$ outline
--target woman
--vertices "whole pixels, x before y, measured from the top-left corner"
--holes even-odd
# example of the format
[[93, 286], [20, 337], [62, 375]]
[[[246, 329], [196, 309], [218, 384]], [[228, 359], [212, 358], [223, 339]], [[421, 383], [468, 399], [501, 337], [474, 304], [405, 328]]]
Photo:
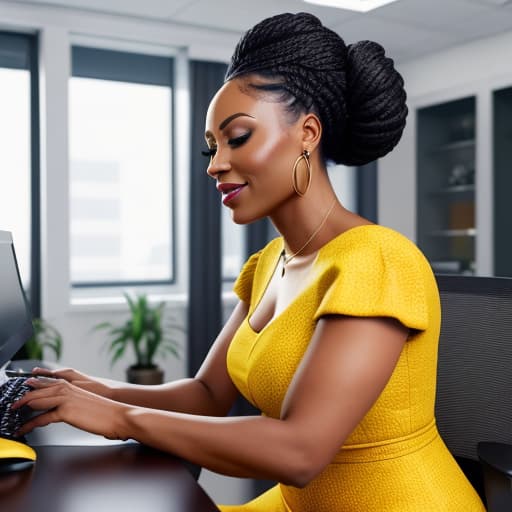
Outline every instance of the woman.
[[[380, 45], [367, 41], [348, 46], [311, 14], [283, 14], [264, 20], [246, 33], [237, 46], [225, 82], [212, 101], [206, 118], [208, 169], [236, 223], [248, 223], [268, 215], [281, 235], [247, 261], [234, 287], [240, 300], [195, 377], [156, 387], [108, 386], [73, 370], [38, 371], [42, 375], [63, 377], [56, 382], [28, 381], [35, 389], [17, 403], [50, 410], [27, 423], [20, 433], [59, 420], [110, 438], [132, 438], [226, 475], [272, 479], [281, 483], [246, 505], [221, 507], [223, 511], [285, 512], [386, 511], [482, 512], [484, 507], [439, 437], [433, 416], [440, 307], [436, 283], [427, 260], [411, 242], [393, 230], [379, 226], [345, 209], [336, 197], [326, 174], [326, 160], [356, 166], [386, 155], [399, 142], [407, 113], [402, 79]], [[239, 391], [264, 413], [259, 417], [226, 417]]]

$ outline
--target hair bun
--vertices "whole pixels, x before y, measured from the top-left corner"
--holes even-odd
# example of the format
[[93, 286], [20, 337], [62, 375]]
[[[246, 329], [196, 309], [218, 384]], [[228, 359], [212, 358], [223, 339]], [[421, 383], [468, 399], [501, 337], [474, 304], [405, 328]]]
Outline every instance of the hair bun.
[[393, 59], [386, 57], [382, 46], [373, 41], [361, 41], [347, 46], [347, 86], [346, 90], [347, 112], [347, 126], [343, 133], [344, 142], [341, 149], [341, 153], [335, 160], [346, 165], [363, 165], [387, 154], [396, 146], [403, 132], [408, 111], [403, 79], [394, 66]]
[[338, 34], [323, 25], [317, 17], [308, 13], [284, 13], [263, 20], [243, 35], [234, 52], [226, 76], [226, 80], [253, 73], [268, 77], [272, 83], [268, 86], [251, 84], [254, 90], [273, 90], [288, 111], [297, 116], [302, 112], [313, 112], [318, 114], [323, 126], [322, 149], [324, 159], [347, 165], [362, 165], [387, 154], [398, 142], [405, 125], [407, 111], [402, 76], [394, 69], [393, 61], [385, 56], [383, 48], [375, 42], [364, 41], [348, 46]]

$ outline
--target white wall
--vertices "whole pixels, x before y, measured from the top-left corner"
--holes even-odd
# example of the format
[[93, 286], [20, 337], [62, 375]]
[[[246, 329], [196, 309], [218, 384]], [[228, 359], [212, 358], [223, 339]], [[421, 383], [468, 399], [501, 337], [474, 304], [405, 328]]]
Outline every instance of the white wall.
[[476, 221], [478, 233], [476, 244], [477, 274], [482, 275], [492, 275], [493, 247], [492, 196], [492, 113], [491, 108], [492, 90], [512, 85], [512, 68], [508, 64], [507, 55], [512, 47], [512, 31], [449, 49], [409, 62], [397, 65], [404, 78], [408, 95], [409, 117], [403, 137], [397, 148], [379, 163], [378, 215], [380, 223], [393, 227], [412, 239], [416, 240], [416, 155], [415, 151], [416, 113], [417, 108], [466, 96], [473, 95], [477, 97], [477, 139], [476, 186], [477, 202]]
[[[75, 367], [87, 373], [123, 380], [125, 368], [134, 361], [130, 353], [110, 369], [110, 358], [104, 348], [104, 335], [100, 332], [91, 332], [93, 327], [102, 321], [121, 322], [127, 317], [127, 309], [121, 300], [119, 291], [102, 291], [101, 296], [92, 294], [71, 294], [69, 280], [69, 214], [68, 85], [70, 74], [70, 52], [72, 44], [78, 44], [143, 53], [174, 56], [176, 64], [175, 115], [180, 129], [176, 131], [175, 150], [175, 169], [177, 184], [181, 192], [178, 196], [177, 256], [180, 273], [174, 286], [154, 292], [167, 301], [166, 316], [184, 329], [186, 322], [186, 287], [188, 280], [188, 244], [187, 231], [188, 221], [189, 129], [188, 58], [227, 62], [238, 38], [230, 34], [155, 21], [134, 19], [55, 7], [26, 5], [0, 1], [0, 29], [29, 33], [38, 33], [40, 41], [41, 113], [42, 287], [43, 316], [60, 330], [64, 340], [62, 365]], [[222, 478], [204, 470], [200, 479], [207, 492], [217, 501], [232, 503], [248, 499], [249, 481]], [[179, 361], [171, 357], [158, 361], [166, 372], [165, 379], [176, 379], [186, 376], [186, 349]], [[185, 349], [185, 334], [178, 330], [175, 335]]]

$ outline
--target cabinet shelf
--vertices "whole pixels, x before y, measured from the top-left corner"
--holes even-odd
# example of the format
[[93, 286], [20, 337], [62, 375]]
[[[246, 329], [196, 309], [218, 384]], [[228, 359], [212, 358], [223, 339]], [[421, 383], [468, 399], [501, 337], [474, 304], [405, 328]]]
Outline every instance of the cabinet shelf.
[[447, 229], [437, 230], [430, 232], [431, 236], [444, 237], [472, 237], [476, 236], [476, 228], [466, 228], [464, 229]]
[[459, 194], [462, 193], [475, 193], [475, 184], [468, 184], [466, 185], [448, 186], [444, 188], [436, 190], [437, 191], [432, 192], [432, 195]]
[[471, 271], [470, 262], [474, 262], [477, 237], [475, 209], [476, 193], [475, 175], [476, 137], [475, 127], [476, 117], [476, 98], [472, 96], [456, 100], [420, 108], [417, 117], [417, 230], [418, 244], [436, 270], [462, 274]]
[[467, 149], [474, 149], [475, 145], [475, 139], [462, 139], [464, 140], [459, 140], [440, 145], [434, 151], [442, 152], [458, 150]]

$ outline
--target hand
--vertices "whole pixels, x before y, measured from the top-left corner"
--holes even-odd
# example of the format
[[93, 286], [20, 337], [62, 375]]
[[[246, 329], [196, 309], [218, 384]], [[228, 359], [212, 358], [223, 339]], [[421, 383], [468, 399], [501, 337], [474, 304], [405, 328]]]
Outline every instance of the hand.
[[125, 440], [129, 438], [125, 431], [124, 417], [131, 407], [105, 398], [74, 385], [63, 378], [55, 379], [41, 377], [28, 379], [26, 383], [34, 389], [28, 392], [19, 400], [13, 403], [12, 408], [17, 409], [25, 405], [35, 410], [45, 411], [25, 423], [17, 433], [17, 435], [23, 435], [31, 431], [35, 428], [58, 422], [64, 422], [86, 431], [104, 436], [109, 439], [120, 439]]
[[54, 370], [36, 367], [32, 369], [32, 374], [57, 379], [63, 379], [80, 388], [110, 399], [113, 399], [113, 389], [99, 379], [87, 375], [70, 368], [65, 368]]

